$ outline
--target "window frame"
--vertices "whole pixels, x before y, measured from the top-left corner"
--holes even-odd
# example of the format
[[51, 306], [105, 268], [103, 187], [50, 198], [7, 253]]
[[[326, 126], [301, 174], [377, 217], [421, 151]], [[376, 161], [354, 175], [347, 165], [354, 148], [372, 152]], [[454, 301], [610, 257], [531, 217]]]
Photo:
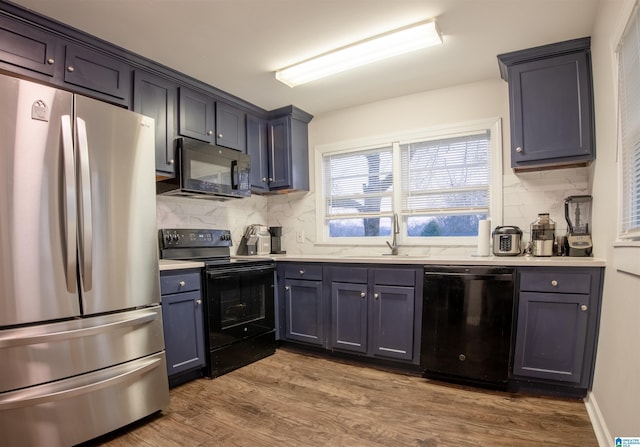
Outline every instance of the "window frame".
[[[498, 117], [437, 126], [338, 142], [315, 146], [314, 157], [316, 169], [315, 187], [316, 203], [316, 245], [346, 246], [350, 245], [369, 246], [385, 246], [392, 236], [346, 237], [330, 238], [328, 232], [329, 225], [325, 223], [324, 171], [323, 156], [329, 153], [346, 153], [375, 148], [393, 144], [393, 177], [394, 181], [392, 207], [399, 217], [400, 232], [397, 236], [398, 246], [476, 246], [478, 236], [452, 237], [408, 237], [407, 232], [406, 216], [401, 213], [400, 186], [401, 178], [400, 145], [412, 142], [452, 138], [490, 131], [490, 162], [491, 178], [489, 187], [490, 193], [489, 214], [488, 218], [492, 220], [494, 226], [502, 223], [503, 197], [503, 154], [501, 118]], [[389, 213], [381, 213], [382, 218]]]
[[[619, 182], [618, 187], [619, 206], [618, 213], [617, 238], [621, 243], [636, 246], [640, 243], [640, 225], [625, 231], [625, 221], [628, 213], [633, 213], [633, 205], [627, 202], [627, 197], [625, 193], [625, 181], [639, 180], [640, 176], [640, 172], [633, 172], [628, 180], [625, 174], [625, 167], [624, 163], [627, 156], [634, 156], [638, 157], [637, 147], [640, 143], [640, 138], [635, 141], [632, 148], [625, 149], [623, 137], [623, 103], [622, 96], [623, 92], [621, 79], [622, 77], [621, 67], [622, 61], [622, 48], [624, 40], [628, 37], [632, 27], [636, 24], [637, 28], [640, 29], [640, 7], [637, 1], [633, 7], [629, 15], [627, 24], [618, 39], [618, 43], [615, 52], [616, 85], [617, 117], [617, 165]], [[634, 85], [640, 86], [640, 78]], [[634, 194], [640, 195], [640, 187]], [[627, 149], [632, 154], [626, 154]], [[633, 189], [632, 185], [628, 187]], [[629, 199], [633, 197], [632, 193]]]

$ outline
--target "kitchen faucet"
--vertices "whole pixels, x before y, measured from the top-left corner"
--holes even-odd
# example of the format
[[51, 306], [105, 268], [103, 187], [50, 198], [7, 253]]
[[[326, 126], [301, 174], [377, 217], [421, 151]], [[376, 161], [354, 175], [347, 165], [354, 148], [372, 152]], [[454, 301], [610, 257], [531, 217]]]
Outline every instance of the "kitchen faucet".
[[392, 242], [386, 241], [386, 243], [391, 250], [391, 255], [397, 255], [398, 253], [398, 248], [396, 236], [399, 232], [398, 216], [397, 213], [394, 213], [393, 218], [393, 235]]

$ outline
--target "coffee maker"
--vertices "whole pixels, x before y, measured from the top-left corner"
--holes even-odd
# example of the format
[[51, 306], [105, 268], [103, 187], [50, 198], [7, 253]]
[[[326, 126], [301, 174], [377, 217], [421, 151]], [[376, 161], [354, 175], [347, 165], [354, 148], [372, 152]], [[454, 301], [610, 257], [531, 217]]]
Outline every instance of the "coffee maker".
[[282, 249], [282, 227], [278, 226], [276, 227], [270, 227], [269, 232], [271, 236], [271, 254], [284, 254], [287, 252]]
[[591, 230], [591, 214], [592, 196], [588, 195], [576, 195], [565, 198], [564, 207], [565, 205], [565, 216], [568, 226], [566, 238], [564, 242], [565, 246], [565, 255], [570, 256], [578, 256], [586, 257], [592, 255], [592, 240], [590, 232]]

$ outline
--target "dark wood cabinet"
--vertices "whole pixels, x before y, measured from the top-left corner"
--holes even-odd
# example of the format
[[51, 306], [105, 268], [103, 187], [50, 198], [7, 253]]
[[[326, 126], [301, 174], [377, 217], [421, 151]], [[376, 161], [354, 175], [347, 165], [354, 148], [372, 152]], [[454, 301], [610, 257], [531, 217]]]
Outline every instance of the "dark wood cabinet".
[[310, 264], [299, 264], [286, 264], [284, 268], [284, 291], [285, 309], [284, 338], [289, 340], [307, 343], [312, 345], [325, 346], [325, 311], [323, 285], [323, 270], [322, 266]]
[[190, 269], [161, 272], [161, 285], [163, 321], [168, 377], [170, 385], [176, 385], [190, 379], [201, 375], [201, 370], [205, 365], [205, 346], [201, 283], [201, 274], [199, 269]]
[[514, 377], [536, 382], [563, 384], [586, 390], [591, 386], [596, 347], [603, 271], [599, 268], [520, 268], [519, 272], [518, 313], [513, 371]]
[[37, 28], [29, 26], [0, 15], [0, 67], [13, 71], [15, 70], [29, 74], [42, 75], [46, 78], [53, 78], [59, 66], [63, 66], [62, 53], [62, 41], [54, 35]]
[[246, 152], [251, 158], [250, 182], [253, 193], [264, 193], [269, 191], [269, 168], [267, 138], [267, 120], [253, 115], [247, 115], [247, 137]]
[[586, 166], [595, 158], [593, 95], [590, 47], [590, 38], [585, 38], [504, 54], [498, 56], [502, 78], [509, 82], [511, 145], [511, 165], [516, 171], [537, 170], [557, 167]]
[[174, 172], [174, 162], [175, 158], [174, 141], [177, 131], [176, 127], [178, 86], [175, 82], [163, 77], [157, 76], [141, 70], [136, 70], [134, 74], [134, 93], [133, 110], [144, 115], [154, 118], [155, 122], [156, 171], [161, 175], [173, 176]]

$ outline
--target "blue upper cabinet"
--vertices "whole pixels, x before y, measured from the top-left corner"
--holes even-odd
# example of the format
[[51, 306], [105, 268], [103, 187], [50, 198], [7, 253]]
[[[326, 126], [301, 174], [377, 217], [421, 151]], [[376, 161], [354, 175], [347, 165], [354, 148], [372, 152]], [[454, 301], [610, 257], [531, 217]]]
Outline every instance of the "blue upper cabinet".
[[254, 115], [247, 115], [246, 121], [247, 125], [247, 131], [246, 152], [251, 158], [250, 181], [253, 193], [264, 193], [269, 191], [269, 169], [267, 139], [267, 120]]
[[216, 144], [241, 151], [246, 153], [246, 137], [247, 133], [246, 118], [246, 114], [243, 110], [223, 102], [218, 101], [216, 105]]
[[62, 58], [58, 50], [62, 47], [60, 39], [52, 34], [24, 24], [16, 22], [0, 15], [0, 67], [38, 77], [44, 76], [45, 80], [53, 77], [58, 66], [63, 64]]
[[516, 171], [525, 171], [588, 165], [595, 157], [593, 98], [590, 46], [590, 37], [504, 54], [498, 56], [501, 75], [509, 84], [511, 147], [511, 166]]
[[198, 92], [186, 87], [179, 87], [179, 135], [199, 140], [212, 144], [216, 142], [215, 129], [215, 102], [213, 98], [202, 93]]

